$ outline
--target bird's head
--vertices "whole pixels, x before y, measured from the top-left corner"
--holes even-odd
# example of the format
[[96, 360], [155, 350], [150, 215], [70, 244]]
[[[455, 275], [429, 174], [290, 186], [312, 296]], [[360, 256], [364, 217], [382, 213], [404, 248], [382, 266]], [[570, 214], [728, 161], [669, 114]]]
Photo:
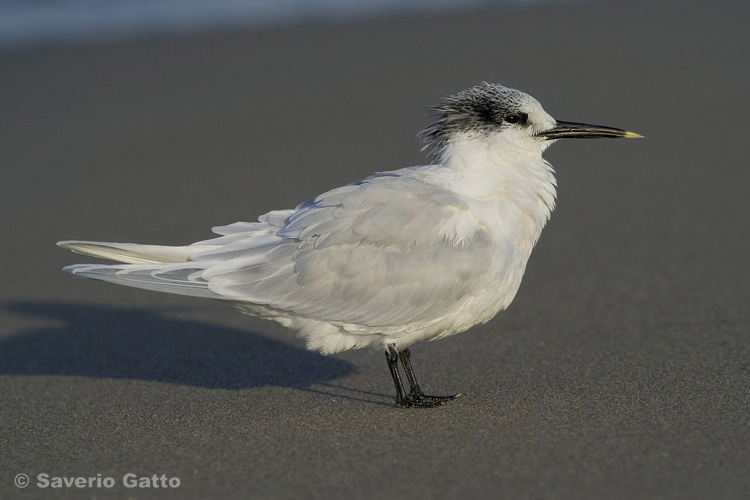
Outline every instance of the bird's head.
[[507, 146], [541, 152], [557, 139], [568, 138], [637, 138], [642, 136], [629, 131], [608, 127], [569, 122], [557, 121], [544, 111], [540, 103], [529, 95], [517, 90], [486, 82], [445, 98], [430, 111], [434, 121], [419, 135], [438, 158], [452, 142], [465, 137], [490, 143], [500, 143]]

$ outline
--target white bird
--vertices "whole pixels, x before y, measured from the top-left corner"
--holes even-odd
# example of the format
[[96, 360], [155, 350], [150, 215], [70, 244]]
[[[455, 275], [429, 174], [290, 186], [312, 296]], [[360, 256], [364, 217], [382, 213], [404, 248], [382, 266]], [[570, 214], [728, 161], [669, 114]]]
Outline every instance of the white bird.
[[[445, 98], [432, 111], [434, 121], [420, 134], [434, 155], [435, 163], [379, 173], [358, 182], [330, 190], [291, 209], [272, 211], [259, 217], [257, 222], [240, 222], [212, 229], [219, 237], [179, 247], [63, 240], [57, 245], [82, 254], [123, 262], [117, 265], [81, 264], [63, 268], [75, 275], [156, 291], [225, 300], [248, 314], [275, 321], [298, 332], [307, 342], [307, 348], [328, 354], [367, 346], [385, 350], [400, 407], [429, 407], [443, 404], [455, 396], [427, 396], [422, 392], [411, 368], [409, 347], [416, 342], [443, 338], [485, 323], [510, 305], [521, 283], [528, 258], [555, 206], [556, 184], [553, 167], [541, 157], [546, 148], [559, 138], [637, 138], [641, 135], [615, 128], [556, 121], [528, 94], [496, 84], [484, 83]], [[411, 389], [407, 394], [399, 374], [400, 358]]]

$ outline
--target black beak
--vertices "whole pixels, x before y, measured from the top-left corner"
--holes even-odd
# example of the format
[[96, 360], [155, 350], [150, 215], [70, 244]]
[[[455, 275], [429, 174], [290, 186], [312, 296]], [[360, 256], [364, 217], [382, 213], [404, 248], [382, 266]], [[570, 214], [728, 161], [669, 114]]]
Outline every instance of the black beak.
[[601, 126], [570, 122], [558, 121], [553, 128], [536, 134], [536, 136], [546, 140], [554, 140], [564, 138], [642, 138], [644, 137], [636, 133], [620, 129]]

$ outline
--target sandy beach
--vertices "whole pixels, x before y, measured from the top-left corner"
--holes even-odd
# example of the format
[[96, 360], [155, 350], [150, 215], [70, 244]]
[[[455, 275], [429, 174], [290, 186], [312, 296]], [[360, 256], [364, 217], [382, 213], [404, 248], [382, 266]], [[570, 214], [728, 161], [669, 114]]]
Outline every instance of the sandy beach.
[[[663, 0], [505, 8], [448, 16], [389, 18], [370, 21], [0, 52], [0, 199], [3, 235], [0, 307], [0, 498], [368, 498], [741, 499], [750, 496], [750, 265], [750, 172], [746, 153], [749, 79], [748, 3]], [[557, 168], [558, 206], [532, 257], [514, 305], [486, 325], [438, 342], [414, 345], [413, 360], [426, 392], [466, 394], [445, 407], [419, 411], [398, 410], [383, 353], [367, 349], [325, 357], [305, 350], [303, 341], [278, 325], [245, 316], [223, 304], [120, 287], [71, 277], [61, 267], [86, 260], [54, 246], [64, 239], [183, 244], [211, 237], [210, 228], [293, 206], [321, 192], [373, 173], [427, 162], [416, 135], [427, 123], [426, 109], [443, 96], [485, 80], [531, 93], [557, 119], [621, 127], [645, 135], [639, 141], [569, 141], [554, 145], [544, 156]], [[115, 487], [42, 488], [38, 475], [53, 477], [113, 477]], [[126, 474], [180, 478], [178, 488], [127, 488], [121, 481]], [[31, 483], [21, 490], [13, 483], [18, 474], [27, 474]]]

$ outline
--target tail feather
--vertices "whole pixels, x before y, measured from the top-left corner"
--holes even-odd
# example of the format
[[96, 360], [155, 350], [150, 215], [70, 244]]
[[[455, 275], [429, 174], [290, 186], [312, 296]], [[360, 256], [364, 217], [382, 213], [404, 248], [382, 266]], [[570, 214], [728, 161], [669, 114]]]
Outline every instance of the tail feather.
[[176, 264], [135, 264], [113, 265], [89, 264], [78, 264], [65, 267], [63, 270], [78, 276], [154, 291], [183, 295], [218, 299], [225, 298], [209, 289], [208, 282], [200, 277], [205, 268], [200, 265], [194, 265], [190, 263], [178, 263]]
[[112, 265], [98, 264], [78, 264], [65, 267], [64, 270], [78, 276], [155, 291], [184, 295], [212, 298], [223, 298], [209, 289], [207, 280], [200, 278], [207, 264], [206, 260], [200, 263], [190, 261], [192, 255], [202, 252], [213, 250], [216, 246], [208, 245], [176, 246], [177, 247], [123, 243], [95, 242], [70, 240], [58, 242], [58, 246], [69, 249], [74, 252], [89, 256], [113, 260], [124, 263]]
[[57, 245], [77, 253], [89, 256], [113, 260], [124, 263], [135, 264], [176, 263], [189, 261], [191, 256], [197, 253], [214, 249], [215, 245], [189, 246], [172, 246], [144, 245], [128, 243], [115, 243], [70, 240], [57, 242]]

